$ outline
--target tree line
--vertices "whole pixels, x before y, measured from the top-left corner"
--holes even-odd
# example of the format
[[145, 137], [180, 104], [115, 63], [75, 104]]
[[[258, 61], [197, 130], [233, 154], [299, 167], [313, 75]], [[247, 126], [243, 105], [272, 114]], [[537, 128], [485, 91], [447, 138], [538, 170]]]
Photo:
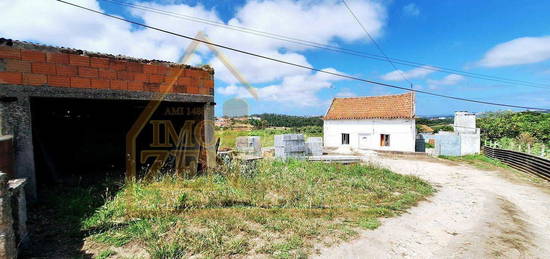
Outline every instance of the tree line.
[[272, 114], [266, 113], [264, 114], [251, 115], [254, 117], [259, 117], [261, 120], [250, 120], [250, 122], [253, 126], [274, 127], [290, 127], [295, 128], [299, 127], [316, 126], [323, 127], [323, 121], [321, 116], [310, 117], [304, 116], [297, 116], [278, 114]]
[[481, 135], [483, 140], [488, 140], [492, 141], [499, 140], [503, 138], [526, 139], [531, 139], [532, 142], [540, 142], [549, 145], [550, 143], [550, 113], [534, 112], [531, 111], [519, 112], [504, 111], [506, 112], [492, 112], [484, 114], [477, 119], [477, 127], [481, 128]]

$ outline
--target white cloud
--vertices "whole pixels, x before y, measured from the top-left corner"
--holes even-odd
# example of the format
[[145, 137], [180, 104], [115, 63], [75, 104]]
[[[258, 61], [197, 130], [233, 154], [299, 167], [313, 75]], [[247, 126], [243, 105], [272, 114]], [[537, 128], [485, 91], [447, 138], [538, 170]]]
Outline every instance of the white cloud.
[[447, 86], [454, 85], [460, 82], [465, 79], [464, 76], [459, 75], [455, 74], [450, 74], [439, 80], [433, 80], [431, 79], [427, 80], [428, 87], [431, 89], [435, 89], [439, 87], [440, 86]]
[[[326, 104], [315, 95], [320, 90], [329, 88], [332, 86], [332, 82], [344, 80], [345, 79], [320, 72], [317, 72], [313, 74], [303, 74], [285, 77], [280, 83], [271, 85], [257, 89], [259, 98], [261, 100], [290, 104], [294, 106], [304, 107], [311, 106], [321, 106]], [[239, 98], [250, 98], [252, 97], [248, 91], [243, 87], [239, 87], [232, 85], [225, 87], [219, 87], [218, 92], [225, 95], [234, 95]], [[325, 71], [344, 74], [332, 68], [331, 68], [325, 69]]]
[[[0, 35], [13, 39], [35, 41], [46, 44], [142, 58], [177, 61], [191, 41], [152, 30], [134, 27], [127, 23], [92, 13], [54, 1], [34, 0], [0, 1], [0, 16], [3, 21], [0, 25]], [[231, 25], [248, 27], [259, 30], [326, 44], [339, 40], [347, 42], [362, 41], [368, 42], [364, 33], [339, 0], [311, 0], [303, 1], [281, 0], [251, 0], [244, 4], [227, 23]], [[238, 71], [252, 84], [270, 85], [259, 89], [260, 97], [286, 104], [299, 104], [312, 105], [317, 101], [316, 92], [330, 85], [331, 79], [325, 75], [225, 50], [221, 50]], [[194, 36], [198, 31], [204, 31], [213, 42], [307, 66], [311, 66], [303, 52], [312, 48], [287, 42], [257, 36], [134, 9], [128, 9], [134, 16], [143, 20], [147, 24], [182, 34]], [[374, 37], [381, 37], [386, 21], [386, 9], [379, 1], [361, 0], [350, 3], [356, 14]], [[136, 2], [140, 5], [146, 5], [159, 9], [224, 23], [214, 9], [209, 9], [200, 4], [192, 6], [173, 1], [166, 1], [162, 4], [156, 3]], [[202, 61], [210, 62], [215, 69], [216, 78], [232, 85], [225, 88], [218, 88], [222, 94], [232, 93], [237, 82], [233, 76], [218, 59], [212, 59], [207, 48], [203, 46], [199, 50], [199, 55], [194, 55], [191, 64], [197, 64]], [[71, 2], [101, 11], [97, 0], [71, 0]], [[247, 91], [236, 93], [242, 96]]]
[[[4, 20], [0, 26], [0, 35], [19, 40], [29, 40], [52, 45], [82, 49], [112, 54], [119, 54], [142, 58], [159, 59], [176, 62], [183, 48], [188, 44], [187, 40], [180, 39], [150, 30], [134, 30], [130, 24], [105, 17], [55, 1], [31, 0], [24, 1], [1, 1], [0, 6], [0, 16]], [[100, 10], [99, 5], [95, 0], [74, 0], [73, 3], [85, 6], [93, 9]], [[196, 7], [197, 11], [201, 8]], [[194, 29], [187, 32], [198, 30]]]
[[381, 76], [382, 79], [388, 81], [402, 81], [404, 80], [403, 76], [407, 78], [408, 79], [423, 78], [428, 75], [436, 71], [436, 69], [430, 66], [425, 65], [427, 66], [423, 66], [407, 71], [399, 70], [395, 70]]
[[336, 97], [353, 97], [357, 96], [354, 92], [350, 91], [352, 90], [348, 88], [343, 88], [341, 91], [336, 94]]
[[488, 51], [481, 60], [476, 63], [480, 66], [489, 67], [499, 67], [535, 63], [541, 62], [550, 59], [550, 36], [546, 36], [544, 37], [525, 37], [519, 38], [506, 42], [497, 45]]
[[411, 16], [418, 16], [420, 14], [420, 10], [416, 4], [415, 3], [411, 3], [404, 6], [403, 9], [404, 14]]

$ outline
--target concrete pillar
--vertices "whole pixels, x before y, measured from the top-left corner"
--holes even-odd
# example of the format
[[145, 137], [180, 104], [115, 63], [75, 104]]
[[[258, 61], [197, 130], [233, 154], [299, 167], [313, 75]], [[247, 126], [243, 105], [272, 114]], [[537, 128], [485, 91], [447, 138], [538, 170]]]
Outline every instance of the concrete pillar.
[[11, 207], [11, 199], [8, 187], [8, 176], [4, 173], [0, 173], [0, 258], [16, 258], [17, 254], [15, 238], [13, 227], [13, 221]]
[[32, 135], [32, 124], [31, 115], [30, 98], [22, 96], [8, 100], [0, 100], [1, 114], [1, 130], [3, 135], [13, 135], [14, 139], [13, 146], [15, 155], [14, 168], [15, 178], [24, 178], [28, 180], [25, 188], [28, 198], [32, 200], [36, 199], [36, 184], [35, 165]]
[[15, 239], [17, 243], [21, 245], [26, 243], [28, 234], [27, 227], [27, 208], [25, 191], [26, 179], [13, 179], [8, 182], [11, 198], [11, 206], [13, 218], [13, 227], [15, 235]]
[[204, 117], [205, 125], [204, 129], [205, 139], [206, 147], [205, 145], [207, 156], [207, 167], [212, 168], [216, 166], [216, 157], [215, 142], [216, 142], [214, 134], [215, 129], [214, 122], [214, 111], [215, 103], [211, 102], [205, 104], [204, 111]]

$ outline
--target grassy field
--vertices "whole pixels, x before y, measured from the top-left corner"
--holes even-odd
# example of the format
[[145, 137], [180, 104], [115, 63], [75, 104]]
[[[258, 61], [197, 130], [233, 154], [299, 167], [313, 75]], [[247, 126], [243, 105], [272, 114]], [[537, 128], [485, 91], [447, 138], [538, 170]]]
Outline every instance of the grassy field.
[[252, 175], [239, 172], [240, 165], [236, 164], [222, 168], [216, 174], [206, 175], [190, 179], [184, 179], [174, 176], [166, 176], [149, 183], [135, 182], [125, 184], [114, 194], [108, 195], [101, 207], [90, 206], [104, 194], [87, 190], [64, 194], [62, 206], [67, 220], [67, 227], [76, 223], [88, 245], [97, 258], [107, 258], [121, 251], [133, 251], [123, 255], [127, 257], [177, 258], [195, 256], [208, 258], [235, 255], [254, 255], [282, 258], [306, 257], [314, 251], [314, 244], [329, 245], [356, 237], [358, 229], [374, 229], [380, 225], [379, 218], [398, 215], [435, 191], [430, 185], [416, 177], [399, 175], [385, 169], [361, 165], [345, 165], [318, 163], [302, 161], [261, 161]]
[[[287, 134], [300, 133], [299, 130], [293, 129], [288, 129], [284, 130], [278, 129], [266, 129], [246, 131], [242, 131], [232, 130], [227, 129], [225, 130], [217, 130], [215, 134], [216, 138], [221, 138], [221, 143], [220, 147], [225, 148], [235, 148], [235, 142], [237, 137], [242, 136], [260, 136], [261, 138], [262, 147], [268, 147], [274, 145], [274, 136], [281, 134]], [[304, 137], [318, 137], [322, 136], [322, 133], [310, 133], [306, 132]]]

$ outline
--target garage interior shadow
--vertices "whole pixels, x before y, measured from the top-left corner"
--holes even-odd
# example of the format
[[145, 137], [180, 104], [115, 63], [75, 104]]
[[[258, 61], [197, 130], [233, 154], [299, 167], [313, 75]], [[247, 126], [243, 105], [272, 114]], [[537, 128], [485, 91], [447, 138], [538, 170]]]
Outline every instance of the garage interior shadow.
[[31, 104], [33, 141], [38, 194], [38, 201], [30, 206], [28, 223], [29, 235], [29, 242], [22, 250], [22, 257], [40, 257], [55, 258], [75, 257], [92, 258], [83, 252], [84, 239], [90, 233], [84, 233], [81, 228], [82, 220], [92, 214], [96, 209], [104, 204], [106, 197], [112, 195], [121, 187], [125, 172], [126, 134], [147, 104], [148, 101], [50, 98], [31, 98]]
[[78, 99], [44, 98], [33, 98], [31, 102], [33, 141], [35, 154], [36, 174], [40, 190], [52, 184], [61, 183], [67, 185], [95, 183], [103, 180], [107, 177], [122, 177], [125, 169], [125, 141], [127, 133], [146, 105], [146, 101]]

